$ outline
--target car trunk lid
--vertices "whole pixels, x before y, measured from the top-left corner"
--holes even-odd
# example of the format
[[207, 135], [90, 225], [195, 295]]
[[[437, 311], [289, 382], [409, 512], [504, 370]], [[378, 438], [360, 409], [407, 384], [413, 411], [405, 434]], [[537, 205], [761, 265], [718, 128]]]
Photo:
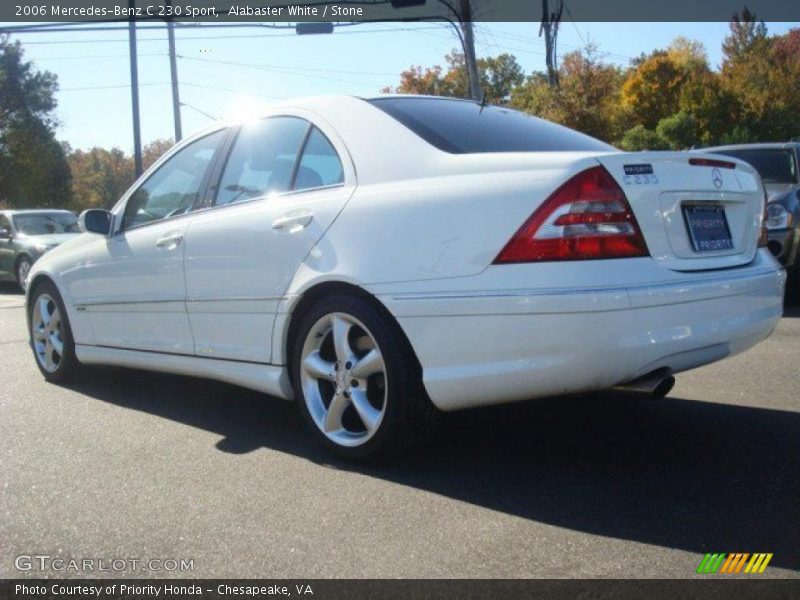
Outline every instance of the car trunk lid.
[[745, 163], [723, 156], [706, 155], [702, 158], [681, 152], [610, 153], [596, 157], [623, 189], [639, 224], [652, 257], [665, 267], [678, 271], [690, 271], [726, 268], [746, 264], [752, 261], [756, 251], [763, 210], [764, 192], [755, 170]]

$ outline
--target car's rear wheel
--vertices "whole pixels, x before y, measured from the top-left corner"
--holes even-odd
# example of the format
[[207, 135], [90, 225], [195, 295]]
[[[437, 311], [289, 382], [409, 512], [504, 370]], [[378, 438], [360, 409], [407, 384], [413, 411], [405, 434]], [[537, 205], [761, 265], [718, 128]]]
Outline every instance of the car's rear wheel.
[[48, 281], [37, 285], [32, 294], [29, 306], [30, 339], [37, 366], [47, 381], [56, 383], [65, 382], [76, 375], [80, 367], [76, 357], [73, 338], [67, 314], [62, 299], [55, 285]]
[[27, 288], [32, 262], [27, 256], [22, 256], [17, 262], [15, 272], [17, 282], [22, 291], [25, 292]]
[[414, 355], [396, 323], [367, 300], [357, 296], [335, 295], [320, 301], [302, 315], [292, 359], [292, 372], [298, 404], [310, 429], [319, 441], [338, 456], [349, 459], [373, 459], [398, 452], [430, 430], [436, 411], [425, 394], [421, 380], [421, 371]]

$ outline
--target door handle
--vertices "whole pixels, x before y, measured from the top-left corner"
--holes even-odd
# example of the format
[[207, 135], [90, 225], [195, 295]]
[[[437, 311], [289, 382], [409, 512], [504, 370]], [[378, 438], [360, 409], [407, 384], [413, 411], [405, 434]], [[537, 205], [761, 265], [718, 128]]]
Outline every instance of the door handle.
[[172, 233], [160, 238], [156, 242], [156, 247], [164, 249], [171, 250], [175, 249], [181, 242], [183, 238], [183, 233]]
[[313, 219], [313, 214], [307, 211], [303, 211], [301, 212], [289, 213], [274, 220], [271, 227], [276, 230], [287, 230], [290, 234], [304, 229]]

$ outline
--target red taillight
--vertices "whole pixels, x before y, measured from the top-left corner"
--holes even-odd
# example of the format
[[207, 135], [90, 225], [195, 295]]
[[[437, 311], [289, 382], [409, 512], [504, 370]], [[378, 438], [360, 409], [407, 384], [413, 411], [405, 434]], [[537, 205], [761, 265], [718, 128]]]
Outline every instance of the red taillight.
[[718, 168], [735, 169], [736, 164], [732, 162], [714, 159], [700, 158], [689, 158], [689, 164], [695, 166], [717, 167]]
[[622, 190], [610, 175], [601, 165], [581, 172], [566, 182], [547, 199], [520, 228], [496, 258], [493, 264], [545, 261], [603, 259], [645, 256], [649, 254], [639, 227]]

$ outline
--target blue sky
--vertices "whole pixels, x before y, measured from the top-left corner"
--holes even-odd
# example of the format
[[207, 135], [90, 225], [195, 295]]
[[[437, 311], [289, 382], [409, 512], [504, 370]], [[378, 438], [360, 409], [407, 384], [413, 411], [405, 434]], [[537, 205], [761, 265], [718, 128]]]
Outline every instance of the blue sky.
[[[444, 55], [459, 44], [450, 26], [431, 23], [421, 24], [381, 23], [342, 28], [331, 35], [297, 36], [291, 31], [242, 29], [180, 30], [176, 33], [181, 100], [189, 105], [182, 108], [184, 136], [211, 123], [200, 111], [219, 117], [284, 98], [331, 93], [370, 95], [398, 82], [400, 72], [412, 65], [442, 64]], [[57, 136], [77, 148], [118, 147], [129, 153], [133, 149], [126, 31], [103, 32], [22, 34], [15, 36], [25, 45], [26, 55], [40, 67], [58, 74], [60, 86], [57, 115], [61, 123]], [[712, 66], [721, 62], [721, 44], [728, 31], [728, 23], [563, 23], [558, 40], [561, 55], [592, 40], [609, 61], [626, 64], [632, 56], [668, 45], [679, 34], [705, 43]], [[139, 32], [139, 77], [143, 143], [173, 135], [166, 30]], [[476, 23], [476, 50], [481, 57], [506, 52], [514, 54], [526, 72], [544, 69], [544, 46], [535, 23]], [[800, 24], [769, 23], [769, 33], [782, 33]]]

